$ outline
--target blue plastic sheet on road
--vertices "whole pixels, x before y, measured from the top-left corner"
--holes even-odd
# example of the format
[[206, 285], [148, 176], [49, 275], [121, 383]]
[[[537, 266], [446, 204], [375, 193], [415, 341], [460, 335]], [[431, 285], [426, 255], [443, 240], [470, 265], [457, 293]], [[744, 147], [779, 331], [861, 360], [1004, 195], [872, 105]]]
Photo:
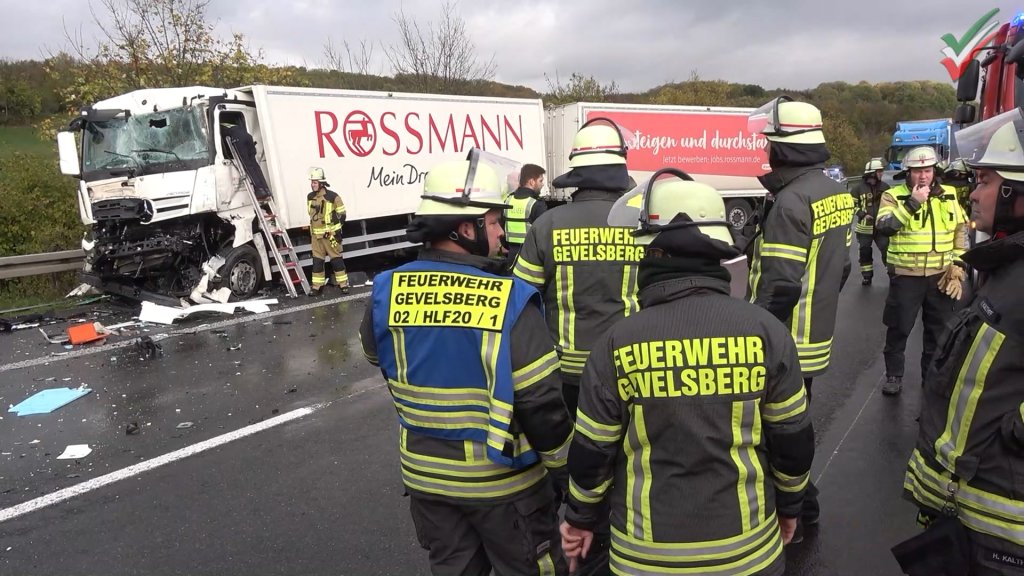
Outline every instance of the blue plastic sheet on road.
[[41, 391], [10, 408], [8, 412], [13, 412], [21, 416], [50, 413], [93, 391], [88, 388], [54, 388]]

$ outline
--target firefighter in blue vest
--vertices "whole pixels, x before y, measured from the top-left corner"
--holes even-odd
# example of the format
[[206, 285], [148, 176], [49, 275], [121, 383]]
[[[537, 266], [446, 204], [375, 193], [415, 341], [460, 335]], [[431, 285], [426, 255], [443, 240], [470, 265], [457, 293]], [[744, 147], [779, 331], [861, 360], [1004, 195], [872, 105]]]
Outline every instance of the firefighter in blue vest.
[[499, 221], [504, 205], [498, 172], [479, 159], [484, 153], [473, 149], [470, 160], [450, 162], [433, 167], [425, 179], [421, 204], [407, 231], [410, 241], [425, 244], [417, 260], [377, 275], [359, 334], [366, 359], [382, 369], [399, 418], [401, 467], [418, 541], [428, 551], [432, 574], [487, 575], [531, 575], [566, 574], [567, 565], [558, 540], [557, 511], [568, 484], [566, 463], [573, 427], [561, 396], [558, 358], [546, 327], [539, 292], [522, 280], [501, 275], [503, 231]]

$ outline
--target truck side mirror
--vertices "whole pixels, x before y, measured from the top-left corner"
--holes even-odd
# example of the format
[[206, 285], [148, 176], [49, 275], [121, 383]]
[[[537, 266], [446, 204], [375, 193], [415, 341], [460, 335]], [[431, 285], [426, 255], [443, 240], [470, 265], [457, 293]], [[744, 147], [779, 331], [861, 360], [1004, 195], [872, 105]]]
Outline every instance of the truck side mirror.
[[[969, 62], [958, 80], [956, 95], [957, 101], [962, 102], [971, 102], [975, 100], [978, 92], [981, 65], [978, 60], [974, 59]], [[1024, 47], [1024, 42], [1020, 42], [1014, 48], [1015, 51], [1018, 47]]]
[[80, 170], [78, 150], [75, 138], [75, 132], [63, 131], [57, 134], [57, 139], [60, 169], [62, 174], [77, 177], [81, 177]]
[[961, 104], [956, 108], [953, 119], [956, 124], [963, 125], [970, 124], [975, 122], [976, 108], [973, 104]]

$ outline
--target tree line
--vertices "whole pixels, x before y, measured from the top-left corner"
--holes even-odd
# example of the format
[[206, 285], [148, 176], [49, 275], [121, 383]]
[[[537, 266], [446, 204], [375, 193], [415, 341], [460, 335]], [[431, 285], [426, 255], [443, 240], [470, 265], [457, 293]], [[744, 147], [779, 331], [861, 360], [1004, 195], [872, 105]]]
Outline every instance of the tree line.
[[[434, 20], [422, 23], [400, 11], [392, 16], [399, 39], [389, 46], [368, 41], [325, 43], [319, 66], [276, 66], [268, 64], [262, 50], [252, 48], [242, 33], [219, 39], [206, 12], [212, 0], [100, 0], [102, 10], [92, 10], [100, 36], [94, 43], [68, 31], [62, 49], [42, 60], [0, 60], [0, 124], [37, 124], [46, 138], [84, 105], [141, 87], [208, 85], [227, 87], [258, 83], [277, 85], [509, 97], [542, 98], [548, 106], [577, 101], [754, 107], [783, 92], [821, 107], [834, 162], [857, 174], [869, 157], [883, 155], [897, 121], [950, 117], [956, 105], [953, 86], [931, 81], [872, 83], [827, 82], [807, 90], [790, 90], [704, 79], [693, 73], [684, 81], [665, 84], [642, 92], [621, 92], [614, 81], [604, 84], [593, 76], [574, 72], [567, 78], [547, 76], [547, 91], [496, 82], [494, 56], [478, 52], [453, 1], [445, 2]], [[382, 50], [390, 70], [373, 69], [376, 49]]]
[[[477, 50], [455, 3], [447, 1], [432, 21], [418, 21], [401, 11], [392, 15], [398, 38], [391, 44], [358, 40], [325, 43], [319, 64], [312, 66], [279, 66], [270, 64], [261, 50], [251, 47], [244, 34], [219, 38], [206, 11], [212, 0], [98, 0], [93, 12], [100, 35], [90, 41], [68, 29], [62, 48], [40, 60], [0, 60], [0, 125], [34, 126], [44, 142], [53, 142], [55, 132], [84, 107], [111, 96], [146, 87], [201, 85], [228, 87], [254, 84], [504, 97], [540, 98], [549, 106], [581, 101], [719, 106], [754, 107], [781, 93], [812, 102], [822, 109], [832, 162], [842, 165], [850, 175], [859, 174], [868, 158], [884, 154], [897, 121], [950, 117], [956, 105], [954, 90], [950, 85], [927, 81], [879, 83], [828, 82], [807, 90], [789, 90], [701, 78], [693, 72], [684, 80], [634, 92], [621, 90], [614, 81], [603, 81], [590, 74], [574, 72], [565, 77], [556, 72], [546, 75], [548, 85], [541, 90], [495, 82], [495, 58]], [[0, 220], [8, 224], [0, 235], [0, 256], [74, 248], [81, 238], [72, 180], [59, 176], [54, 145], [48, 156], [28, 158], [14, 146], [5, 146], [0, 132]], [[0, 281], [0, 300], [5, 287]]]

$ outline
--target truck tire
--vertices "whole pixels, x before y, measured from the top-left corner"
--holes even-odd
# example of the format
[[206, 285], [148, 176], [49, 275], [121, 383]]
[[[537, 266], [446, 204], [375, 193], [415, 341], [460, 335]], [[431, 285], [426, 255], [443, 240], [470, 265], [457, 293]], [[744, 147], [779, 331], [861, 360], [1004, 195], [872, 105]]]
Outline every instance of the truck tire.
[[744, 227], [750, 220], [753, 213], [753, 207], [751, 203], [744, 199], [729, 199], [725, 205], [726, 219], [734, 230], [738, 231], [742, 231]]
[[220, 279], [220, 286], [230, 288], [232, 293], [230, 301], [238, 301], [251, 299], [263, 285], [262, 266], [258, 253], [252, 245], [246, 244], [231, 250], [219, 272]]

